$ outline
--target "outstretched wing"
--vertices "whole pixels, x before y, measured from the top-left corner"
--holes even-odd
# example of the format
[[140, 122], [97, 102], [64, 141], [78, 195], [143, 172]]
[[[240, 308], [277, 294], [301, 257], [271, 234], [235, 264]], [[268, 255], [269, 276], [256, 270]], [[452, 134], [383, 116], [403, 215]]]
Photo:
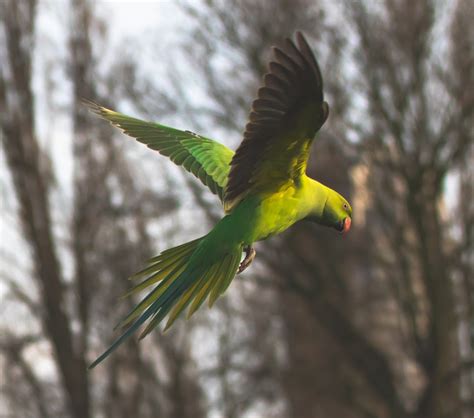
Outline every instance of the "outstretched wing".
[[92, 111], [122, 130], [126, 134], [132, 137], [163, 155], [167, 156], [176, 164], [182, 166], [189, 172], [193, 174], [216, 195], [222, 200], [230, 168], [230, 161], [235, 153], [225, 146], [211, 139], [200, 136], [189, 131], [184, 131], [130, 117], [103, 107], [92, 102], [84, 102]]
[[264, 77], [264, 85], [258, 91], [257, 99], [253, 103], [243, 140], [233, 158], [224, 197], [224, 210], [229, 211], [244, 197], [250, 193], [266, 191], [275, 192], [293, 181], [297, 182], [301, 175], [305, 173], [311, 143], [316, 133], [328, 118], [329, 106], [323, 99], [323, 84], [320, 70], [313, 53], [303, 35], [297, 31], [296, 44], [288, 38], [282, 48], [273, 48], [275, 60], [269, 63], [269, 71]]

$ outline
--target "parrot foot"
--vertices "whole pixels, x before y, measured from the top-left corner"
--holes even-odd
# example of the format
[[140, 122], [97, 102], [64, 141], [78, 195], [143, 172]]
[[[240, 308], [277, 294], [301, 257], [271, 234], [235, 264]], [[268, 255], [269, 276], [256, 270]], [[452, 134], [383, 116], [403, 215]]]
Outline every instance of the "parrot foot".
[[238, 274], [242, 273], [246, 268], [250, 266], [256, 255], [256, 253], [255, 249], [251, 246], [246, 246], [244, 249], [245, 253], [245, 257], [240, 264], [237, 273]]

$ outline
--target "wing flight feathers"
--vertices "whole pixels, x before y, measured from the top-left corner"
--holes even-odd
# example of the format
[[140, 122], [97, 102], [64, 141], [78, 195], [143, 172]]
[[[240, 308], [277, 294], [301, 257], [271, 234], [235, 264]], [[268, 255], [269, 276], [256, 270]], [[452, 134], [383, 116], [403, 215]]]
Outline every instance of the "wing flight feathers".
[[[243, 137], [243, 140], [232, 159], [228, 182], [225, 190], [224, 205], [227, 211], [231, 210], [250, 190], [265, 182], [264, 176], [277, 164], [281, 172], [281, 182], [302, 174], [300, 170], [305, 170], [308, 151], [308, 145], [327, 118], [329, 110], [327, 103], [323, 101], [323, 83], [320, 70], [312, 51], [303, 35], [297, 31], [296, 44], [288, 38], [282, 47], [274, 47], [273, 51], [275, 59], [269, 63], [268, 72], [264, 77], [262, 87], [258, 90], [257, 97], [253, 103]], [[288, 153], [288, 158], [282, 162], [281, 153]], [[275, 172], [271, 176], [275, 181]]]

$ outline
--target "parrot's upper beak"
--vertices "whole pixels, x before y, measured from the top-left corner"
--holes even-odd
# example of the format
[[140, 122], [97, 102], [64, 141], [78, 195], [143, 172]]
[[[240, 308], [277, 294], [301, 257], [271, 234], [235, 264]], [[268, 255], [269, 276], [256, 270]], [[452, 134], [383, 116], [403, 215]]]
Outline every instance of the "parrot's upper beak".
[[351, 225], [351, 219], [352, 218], [348, 217], [343, 221], [344, 223], [343, 230], [343, 234], [347, 233], [350, 229]]

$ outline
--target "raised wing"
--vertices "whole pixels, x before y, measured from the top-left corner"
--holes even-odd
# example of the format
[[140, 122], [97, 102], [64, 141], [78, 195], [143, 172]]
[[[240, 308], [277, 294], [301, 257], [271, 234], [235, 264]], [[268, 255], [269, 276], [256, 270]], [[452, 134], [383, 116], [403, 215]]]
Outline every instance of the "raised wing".
[[193, 174], [216, 195], [222, 200], [230, 168], [230, 161], [235, 153], [225, 146], [211, 139], [200, 136], [189, 131], [184, 131], [130, 117], [103, 107], [92, 102], [84, 102], [92, 111], [122, 130], [126, 134], [163, 155], [167, 156], [176, 164], [182, 166], [189, 172]]
[[226, 211], [230, 211], [244, 197], [251, 192], [266, 191], [274, 192], [292, 181], [297, 182], [301, 175], [305, 173], [310, 146], [314, 136], [327, 119], [330, 107], [323, 100], [323, 84], [320, 70], [313, 53], [303, 35], [298, 31], [296, 37], [297, 45], [287, 38], [282, 48], [273, 48], [275, 60], [269, 63], [269, 71], [264, 77], [264, 85], [258, 91], [257, 97], [253, 103], [243, 140], [233, 158], [224, 197], [224, 206]]

